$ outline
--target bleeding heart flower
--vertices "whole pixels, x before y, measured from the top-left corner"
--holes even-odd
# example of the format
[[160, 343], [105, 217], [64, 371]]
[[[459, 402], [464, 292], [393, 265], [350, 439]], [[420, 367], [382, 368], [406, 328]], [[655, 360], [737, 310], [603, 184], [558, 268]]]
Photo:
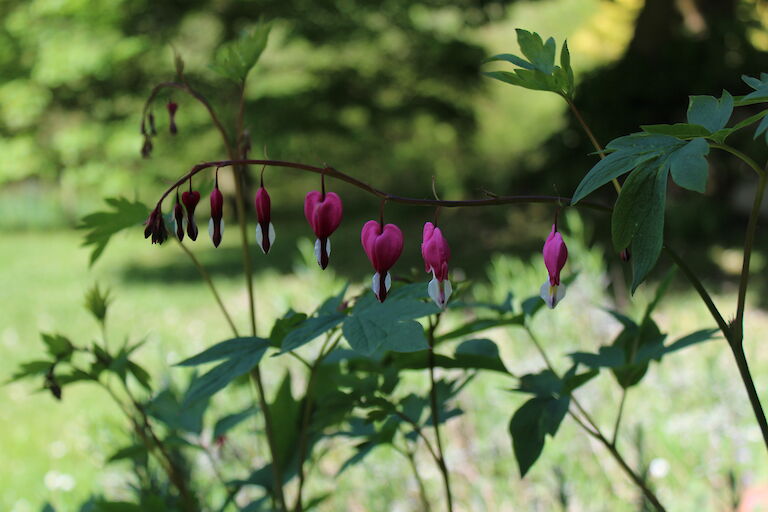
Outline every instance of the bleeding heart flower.
[[184, 223], [183, 208], [179, 199], [178, 188], [176, 194], [176, 199], [174, 207], [174, 218], [175, 230], [177, 238], [182, 241], [184, 237]]
[[540, 294], [542, 298], [550, 308], [554, 308], [565, 296], [565, 286], [560, 284], [560, 273], [566, 262], [568, 254], [567, 248], [560, 233], [557, 230], [556, 225], [553, 225], [550, 233], [547, 238], [543, 247], [543, 257], [549, 276], [548, 280], [541, 287]]
[[262, 185], [257, 191], [255, 195], [254, 202], [258, 218], [258, 222], [256, 228], [256, 239], [258, 244], [264, 253], [267, 254], [274, 243], [275, 237], [275, 231], [271, 221], [271, 203], [270, 196]]
[[448, 263], [450, 259], [450, 249], [447, 242], [443, 236], [440, 228], [435, 227], [430, 221], [424, 224], [423, 235], [423, 239], [421, 247], [422, 256], [425, 263], [425, 271], [433, 273], [433, 279], [429, 282], [428, 289], [429, 295], [440, 308], [445, 307], [452, 292], [452, 287], [450, 282], [447, 278], [448, 272]]
[[197, 191], [190, 191], [182, 192], [181, 200], [185, 207], [187, 212], [187, 233], [190, 239], [194, 241], [197, 239], [198, 233], [198, 228], [195, 222], [194, 217], [195, 209], [200, 199], [200, 193]]
[[306, 196], [304, 206], [305, 217], [312, 228], [317, 238], [315, 245], [315, 254], [319, 265], [324, 269], [328, 266], [331, 247], [329, 237], [338, 227], [342, 219], [343, 209], [340, 197], [335, 193], [331, 192], [324, 194], [318, 191], [311, 191]]
[[151, 213], [148, 219], [145, 223], [146, 227], [144, 233], [145, 239], [151, 237], [152, 244], [162, 244], [167, 238], [167, 232], [162, 213], [160, 209], [160, 205], [158, 205]]
[[380, 302], [384, 301], [391, 286], [391, 277], [388, 271], [395, 263], [402, 253], [403, 247], [403, 236], [401, 231], [395, 224], [387, 224], [382, 227], [381, 223], [371, 220], [364, 225], [361, 232], [361, 242], [368, 258], [376, 271], [373, 277], [372, 284], [373, 291]]
[[209, 234], [213, 242], [215, 247], [218, 247], [222, 239], [224, 229], [223, 212], [223, 196], [218, 186], [218, 177], [216, 177], [215, 186], [210, 196], [211, 214], [211, 218], [209, 222]]

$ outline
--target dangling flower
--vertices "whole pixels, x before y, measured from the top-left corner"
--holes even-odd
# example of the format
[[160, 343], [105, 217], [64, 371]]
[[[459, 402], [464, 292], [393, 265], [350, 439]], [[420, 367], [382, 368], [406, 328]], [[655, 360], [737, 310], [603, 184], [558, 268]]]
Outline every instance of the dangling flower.
[[180, 202], [179, 198], [178, 189], [176, 191], [176, 201], [174, 207], [174, 216], [175, 230], [177, 238], [182, 241], [184, 237], [184, 225], [183, 208]]
[[317, 238], [315, 245], [315, 254], [319, 265], [324, 269], [328, 266], [331, 247], [329, 237], [338, 227], [342, 219], [343, 211], [341, 199], [336, 193], [330, 192], [324, 194], [318, 191], [310, 191], [305, 198], [304, 210], [305, 216]]
[[172, 101], [169, 101], [166, 106], [167, 110], [169, 114], [169, 129], [171, 134], [176, 135], [178, 131], [177, 126], [175, 120], [175, 115], [178, 108], [178, 104]]
[[565, 296], [565, 286], [560, 284], [560, 273], [566, 262], [568, 254], [567, 248], [560, 233], [557, 230], [556, 225], [553, 224], [552, 229], [543, 246], [543, 257], [549, 276], [548, 280], [541, 287], [540, 294], [542, 298], [550, 308], [554, 308]]
[[452, 287], [450, 282], [447, 278], [448, 272], [448, 263], [450, 259], [450, 249], [447, 242], [443, 236], [440, 229], [434, 226], [430, 221], [424, 224], [423, 233], [423, 239], [421, 247], [422, 256], [425, 263], [425, 271], [433, 273], [433, 279], [429, 282], [428, 289], [429, 295], [440, 308], [445, 308], [452, 291]]
[[361, 242], [368, 258], [376, 271], [373, 277], [372, 284], [373, 291], [380, 302], [384, 301], [391, 286], [391, 278], [389, 270], [401, 255], [403, 248], [403, 236], [401, 231], [395, 224], [387, 224], [382, 227], [382, 223], [372, 220], [364, 225], [361, 232]]
[[218, 173], [215, 180], [215, 185], [210, 197], [211, 213], [211, 218], [209, 222], [209, 234], [216, 248], [221, 242], [224, 229], [223, 212], [223, 196], [218, 186]]
[[254, 200], [255, 207], [258, 218], [258, 222], [256, 228], [256, 239], [258, 244], [264, 253], [267, 254], [274, 243], [275, 237], [275, 231], [271, 221], [271, 200], [269, 195], [263, 185], [257, 191]]
[[[190, 239], [194, 241], [197, 239], [198, 233], [198, 228], [194, 219], [194, 213], [197, 205], [200, 199], [200, 192], [190, 190], [182, 193], [181, 199], [186, 209], [187, 215], [187, 233]], [[191, 187], [191, 181], [190, 183], [190, 189]]]
[[152, 244], [162, 244], [167, 238], [167, 232], [161, 210], [159, 203], [151, 213], [148, 219], [145, 223], [146, 227], [144, 233], [145, 239], [151, 237]]

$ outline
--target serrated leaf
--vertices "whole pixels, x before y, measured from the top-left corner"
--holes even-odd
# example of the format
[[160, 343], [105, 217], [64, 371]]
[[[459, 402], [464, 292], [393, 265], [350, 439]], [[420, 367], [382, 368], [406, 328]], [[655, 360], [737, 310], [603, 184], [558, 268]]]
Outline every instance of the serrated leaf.
[[561, 67], [566, 74], [567, 79], [566, 96], [572, 97], [575, 87], [574, 73], [571, 64], [570, 54], [567, 42], [567, 40], [565, 40], [561, 49], [560, 60]]
[[550, 74], [553, 70], [555, 57], [555, 40], [550, 37], [545, 44], [539, 34], [521, 29], [516, 29], [518, 44], [522, 53], [526, 56], [534, 68], [546, 74]]
[[710, 133], [715, 132], [725, 127], [733, 112], [734, 102], [733, 98], [728, 92], [724, 90], [719, 100], [711, 96], [690, 96], [688, 111], [688, 122], [692, 124], [697, 124], [702, 126], [707, 129]]
[[149, 214], [149, 208], [143, 203], [118, 197], [104, 199], [110, 209], [93, 213], [83, 217], [77, 228], [86, 231], [82, 246], [93, 247], [90, 258], [90, 265], [94, 264], [102, 254], [112, 236], [121, 231], [127, 229], [137, 227], [145, 222]]
[[695, 138], [687, 144], [670, 155], [670, 166], [672, 178], [679, 186], [696, 192], [703, 193], [706, 191], [706, 187], [708, 174], [708, 165], [706, 157], [709, 151], [709, 144], [702, 138]]
[[58, 360], [68, 359], [71, 355], [74, 349], [74, 345], [72, 343], [66, 336], [59, 334], [53, 334], [41, 333], [41, 337], [47, 348], [49, 354]]
[[54, 363], [50, 361], [45, 361], [39, 360], [37, 361], [30, 361], [21, 363], [12, 376], [5, 382], [5, 384], [26, 378], [47, 374]]

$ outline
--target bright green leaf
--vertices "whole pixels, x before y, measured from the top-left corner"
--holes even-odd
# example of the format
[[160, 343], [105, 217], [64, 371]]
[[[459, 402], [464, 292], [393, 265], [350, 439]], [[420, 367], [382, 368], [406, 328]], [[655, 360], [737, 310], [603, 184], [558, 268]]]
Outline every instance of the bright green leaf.
[[124, 198], [106, 198], [105, 201], [111, 209], [90, 214], [82, 218], [78, 229], [86, 230], [83, 246], [89, 246], [93, 248], [90, 258], [91, 266], [96, 262], [103, 252], [112, 236], [123, 230], [136, 227], [144, 223], [149, 214], [149, 208], [141, 202], [128, 200]]

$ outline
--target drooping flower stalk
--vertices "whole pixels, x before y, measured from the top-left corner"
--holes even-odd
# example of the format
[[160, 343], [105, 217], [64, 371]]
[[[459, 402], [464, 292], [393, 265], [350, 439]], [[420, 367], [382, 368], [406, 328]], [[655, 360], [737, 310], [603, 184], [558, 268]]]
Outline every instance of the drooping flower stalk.
[[440, 229], [429, 222], [424, 224], [423, 233], [423, 239], [421, 247], [422, 256], [424, 260], [426, 272], [432, 272], [434, 278], [429, 282], [428, 289], [429, 295], [440, 308], [445, 308], [452, 292], [452, 287], [450, 282], [447, 277], [448, 273], [448, 264], [451, 256], [449, 246]]
[[389, 271], [401, 255], [403, 248], [403, 235], [400, 229], [394, 224], [385, 224], [372, 220], [365, 223], [361, 232], [361, 243], [369, 260], [376, 271], [372, 280], [372, 290], [380, 302], [384, 301], [391, 286], [391, 276]]

